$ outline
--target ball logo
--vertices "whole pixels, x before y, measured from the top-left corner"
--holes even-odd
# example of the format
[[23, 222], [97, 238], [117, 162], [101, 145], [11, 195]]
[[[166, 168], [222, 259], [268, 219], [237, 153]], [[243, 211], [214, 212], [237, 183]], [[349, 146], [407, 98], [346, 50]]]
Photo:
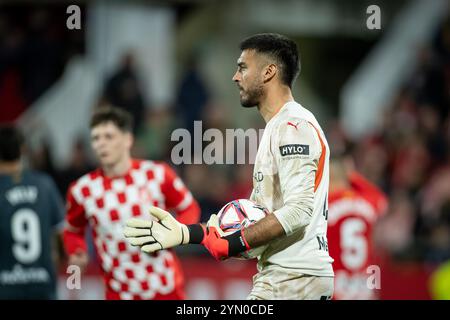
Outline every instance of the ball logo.
[[279, 147], [281, 155], [283, 156], [296, 155], [309, 155], [309, 145], [295, 144], [290, 144], [288, 145], [284, 145]]

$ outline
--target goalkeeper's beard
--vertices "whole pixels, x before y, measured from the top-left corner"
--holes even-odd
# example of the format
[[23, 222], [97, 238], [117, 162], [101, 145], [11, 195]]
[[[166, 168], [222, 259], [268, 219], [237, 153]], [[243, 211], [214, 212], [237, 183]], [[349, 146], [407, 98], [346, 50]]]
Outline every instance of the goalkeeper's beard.
[[241, 105], [245, 108], [249, 108], [254, 107], [259, 105], [261, 98], [264, 94], [264, 88], [262, 84], [258, 84], [253, 87], [255, 88], [250, 88], [247, 90], [242, 90], [242, 94], [240, 97], [240, 101]]

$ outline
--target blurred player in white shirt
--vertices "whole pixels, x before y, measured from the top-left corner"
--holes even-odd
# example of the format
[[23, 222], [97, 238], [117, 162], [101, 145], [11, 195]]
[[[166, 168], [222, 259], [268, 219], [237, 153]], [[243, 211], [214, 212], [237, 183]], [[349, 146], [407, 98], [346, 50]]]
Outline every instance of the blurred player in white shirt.
[[326, 233], [327, 227], [327, 195], [329, 183], [329, 148], [324, 134], [313, 114], [293, 100], [291, 88], [299, 72], [299, 58], [296, 44], [292, 40], [277, 34], [259, 34], [244, 40], [241, 44], [241, 54], [237, 62], [238, 68], [233, 78], [240, 91], [240, 99], [242, 106], [247, 108], [256, 106], [267, 125], [258, 149], [254, 169], [252, 200], [264, 206], [272, 213], [252, 226], [225, 236], [218, 227], [216, 215], [212, 215], [207, 227], [199, 224], [185, 225], [178, 223], [166, 213], [158, 208], [151, 208], [152, 213], [160, 222], [150, 222], [137, 219], [129, 221], [125, 233], [131, 243], [140, 246], [143, 251], [152, 252], [181, 244], [202, 243], [218, 261], [233, 256], [241, 252], [264, 245], [269, 245], [259, 258], [258, 273], [254, 278], [254, 287], [248, 299], [330, 299], [333, 293], [333, 277], [332, 260], [329, 255]]

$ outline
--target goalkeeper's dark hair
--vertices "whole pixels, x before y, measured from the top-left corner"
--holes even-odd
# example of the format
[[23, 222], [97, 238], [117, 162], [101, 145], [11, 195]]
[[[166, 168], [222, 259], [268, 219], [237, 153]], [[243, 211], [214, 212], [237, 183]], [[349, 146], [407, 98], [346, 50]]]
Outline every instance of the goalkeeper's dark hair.
[[19, 160], [21, 156], [21, 152], [24, 141], [24, 137], [18, 129], [11, 125], [7, 125], [3, 126], [0, 126], [0, 161], [7, 162], [13, 162]]
[[292, 40], [282, 35], [274, 33], [263, 33], [254, 35], [243, 40], [240, 45], [241, 51], [248, 50], [255, 50], [256, 52], [265, 54], [274, 60], [275, 63], [281, 71], [281, 82], [291, 88], [300, 71], [300, 61], [298, 49], [296, 43]]
[[90, 123], [90, 127], [91, 129], [101, 124], [104, 124], [108, 122], [112, 122], [116, 126], [122, 131], [127, 132], [132, 132], [133, 126], [133, 121], [132, 117], [130, 113], [120, 108], [111, 106], [102, 106], [97, 109], [93, 114]]

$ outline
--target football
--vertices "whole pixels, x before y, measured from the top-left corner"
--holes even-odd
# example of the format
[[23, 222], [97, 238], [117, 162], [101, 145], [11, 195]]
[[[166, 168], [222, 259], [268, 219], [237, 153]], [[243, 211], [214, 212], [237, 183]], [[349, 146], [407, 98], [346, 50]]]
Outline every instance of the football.
[[[245, 228], [255, 223], [265, 217], [269, 213], [266, 208], [248, 199], [239, 199], [231, 201], [222, 207], [218, 214], [219, 222], [220, 227], [225, 234], [231, 234], [243, 228]], [[242, 253], [236, 258], [241, 259], [252, 259], [257, 257], [263, 253], [267, 246], [259, 246], [261, 247], [254, 248]]]

